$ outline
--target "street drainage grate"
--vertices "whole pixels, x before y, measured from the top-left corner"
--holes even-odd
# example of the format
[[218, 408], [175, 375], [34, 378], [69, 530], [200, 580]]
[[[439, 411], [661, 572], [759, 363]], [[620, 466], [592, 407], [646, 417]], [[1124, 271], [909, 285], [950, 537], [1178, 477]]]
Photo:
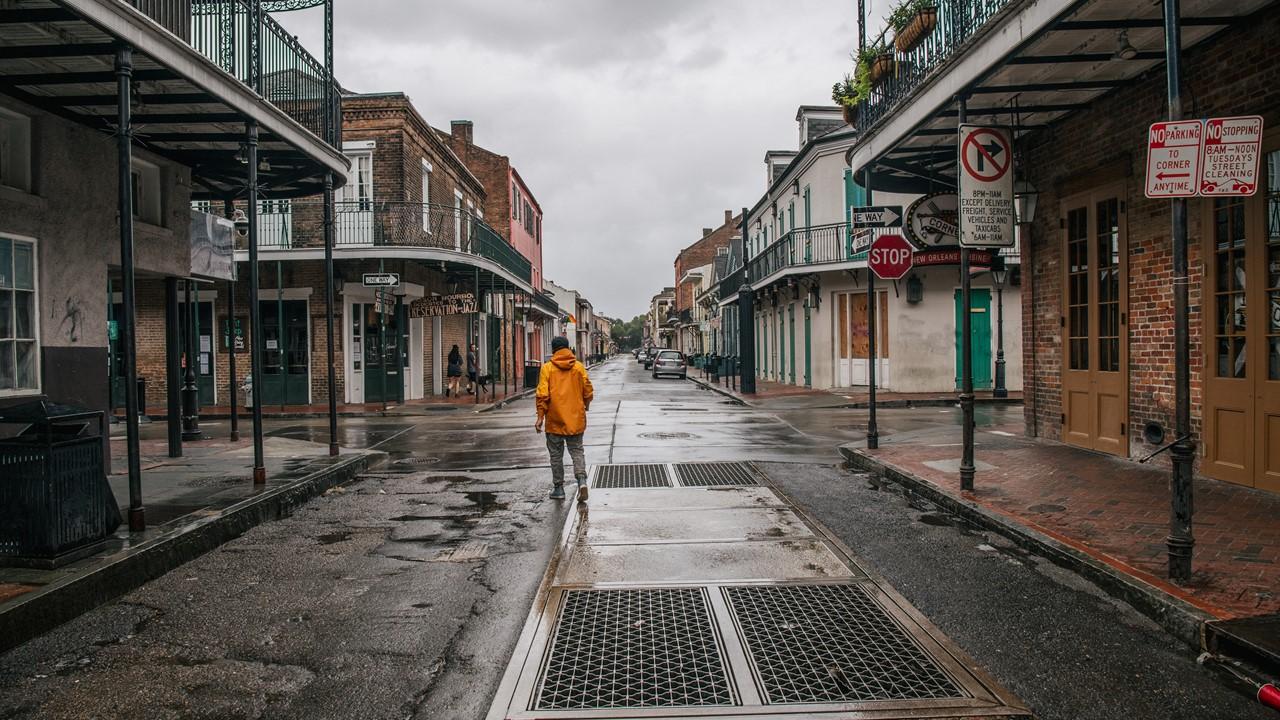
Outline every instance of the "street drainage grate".
[[704, 592], [697, 588], [678, 589], [596, 590], [567, 590], [536, 696], [536, 710], [551, 710], [707, 706], [736, 705]]
[[750, 465], [742, 462], [706, 462], [704, 463], [678, 463], [673, 465], [680, 484], [687, 487], [738, 486], [754, 486], [760, 484], [758, 478]]
[[723, 588], [734, 613], [750, 657], [760, 677], [768, 704], [887, 700], [915, 700], [968, 697], [942, 669], [860, 585], [801, 585], [797, 586], [743, 586]]
[[664, 488], [672, 486], [666, 472], [665, 466], [661, 464], [621, 464], [617, 465], [602, 465], [597, 468], [593, 484], [594, 488], [611, 489], [652, 488]]

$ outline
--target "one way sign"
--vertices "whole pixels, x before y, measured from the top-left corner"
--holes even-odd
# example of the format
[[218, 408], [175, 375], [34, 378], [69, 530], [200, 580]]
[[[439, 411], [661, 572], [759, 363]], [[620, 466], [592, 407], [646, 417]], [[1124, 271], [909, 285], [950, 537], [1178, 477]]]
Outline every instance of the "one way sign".
[[903, 206], [864, 206], [851, 208], [852, 224], [854, 228], [880, 228], [901, 227], [903, 218]]

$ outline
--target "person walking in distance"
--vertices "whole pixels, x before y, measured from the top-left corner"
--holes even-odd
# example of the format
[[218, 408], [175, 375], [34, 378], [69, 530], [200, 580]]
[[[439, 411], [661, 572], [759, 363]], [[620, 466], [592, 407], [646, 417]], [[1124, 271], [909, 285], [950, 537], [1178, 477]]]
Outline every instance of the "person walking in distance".
[[460, 382], [462, 374], [462, 357], [457, 344], [454, 344], [449, 352], [447, 360], [447, 368], [448, 386], [445, 393], [448, 398], [451, 394], [454, 398], [458, 396]]
[[466, 367], [468, 379], [468, 394], [472, 394], [476, 391], [476, 387], [478, 367], [478, 354], [476, 344], [470, 344], [466, 359]]
[[588, 495], [587, 477], [583, 441], [586, 425], [586, 414], [593, 398], [593, 388], [585, 368], [575, 357], [566, 338], [561, 336], [552, 339], [552, 359], [542, 366], [536, 393], [536, 413], [535, 431], [541, 433], [545, 427], [553, 480], [552, 499], [565, 498], [563, 455], [567, 445], [571, 459], [577, 484], [577, 502], [586, 502]]

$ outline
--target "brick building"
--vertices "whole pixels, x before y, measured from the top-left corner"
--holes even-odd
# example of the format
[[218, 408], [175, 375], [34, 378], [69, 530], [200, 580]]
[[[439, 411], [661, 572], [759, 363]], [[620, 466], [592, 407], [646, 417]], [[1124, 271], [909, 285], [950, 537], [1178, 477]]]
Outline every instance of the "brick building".
[[[481, 350], [481, 373], [512, 380], [521, 372], [507, 340], [521, 324], [512, 297], [533, 297], [530, 263], [480, 217], [487, 190], [402, 93], [350, 94], [343, 99], [343, 151], [351, 163], [346, 184], [336, 193], [334, 209], [335, 265], [336, 388], [340, 403], [396, 402], [444, 394], [446, 358], [455, 343], [464, 354], [469, 341]], [[328, 367], [324, 291], [322, 202], [319, 196], [295, 200], [274, 200], [261, 202], [260, 299], [264, 337], [262, 403], [277, 407], [327, 402]], [[231, 347], [245, 345], [232, 340], [231, 327], [248, 337], [247, 251], [237, 250], [240, 283], [196, 286], [199, 382], [202, 405], [226, 405], [232, 385], [239, 388], [249, 373], [248, 352], [237, 352], [235, 379], [229, 377]], [[164, 397], [163, 351], [141, 347], [140, 371], [150, 379], [149, 397]], [[144, 333], [164, 332], [163, 304], [141, 305], [139, 321]], [[392, 292], [364, 286], [364, 273], [398, 273], [400, 285]], [[160, 284], [140, 282], [140, 296], [159, 297]], [[232, 323], [227, 299], [234, 290], [236, 311]], [[475, 302], [445, 303], [445, 295]]]
[[674, 295], [674, 311], [676, 315], [674, 346], [687, 354], [694, 354], [706, 351], [697, 319], [696, 299], [710, 281], [711, 271], [718, 256], [727, 256], [732, 240], [741, 236], [740, 227], [741, 217], [726, 209], [722, 225], [716, 228], [704, 228], [700, 238], [679, 252], [674, 261], [675, 290]]

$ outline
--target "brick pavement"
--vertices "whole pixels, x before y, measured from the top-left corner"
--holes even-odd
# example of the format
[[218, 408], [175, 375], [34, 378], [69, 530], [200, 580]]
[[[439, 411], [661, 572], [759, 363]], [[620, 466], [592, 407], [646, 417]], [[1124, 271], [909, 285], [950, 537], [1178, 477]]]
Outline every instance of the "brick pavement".
[[[838, 406], [869, 402], [869, 391], [864, 387], [857, 387], [826, 389], [816, 389], [776, 382], [757, 380], [755, 393], [750, 395], [742, 393], [731, 384], [727, 386], [722, 377], [715, 387], [749, 403], [765, 401], [777, 398], [791, 398], [810, 399], [815, 402], [828, 401], [827, 406]], [[902, 393], [878, 390], [877, 401], [888, 403], [914, 402], [921, 403], [957, 402], [957, 392], [916, 393]], [[712, 384], [702, 371], [691, 367], [688, 375], [697, 381]], [[974, 395], [979, 402], [988, 402], [993, 399], [990, 391], [978, 391]], [[1009, 392], [1007, 401], [1013, 403], [1021, 402], [1022, 392]]]
[[979, 432], [976, 456], [980, 463], [973, 493], [961, 493], [957, 470], [960, 452], [958, 429], [896, 438], [866, 455], [918, 477], [949, 494], [973, 502], [1048, 535], [1223, 619], [1280, 612], [1280, 496], [1205, 478], [1195, 478], [1194, 573], [1192, 583], [1180, 587], [1165, 580], [1169, 507], [1168, 470], [1054, 443], [1018, 437], [1020, 425]]

